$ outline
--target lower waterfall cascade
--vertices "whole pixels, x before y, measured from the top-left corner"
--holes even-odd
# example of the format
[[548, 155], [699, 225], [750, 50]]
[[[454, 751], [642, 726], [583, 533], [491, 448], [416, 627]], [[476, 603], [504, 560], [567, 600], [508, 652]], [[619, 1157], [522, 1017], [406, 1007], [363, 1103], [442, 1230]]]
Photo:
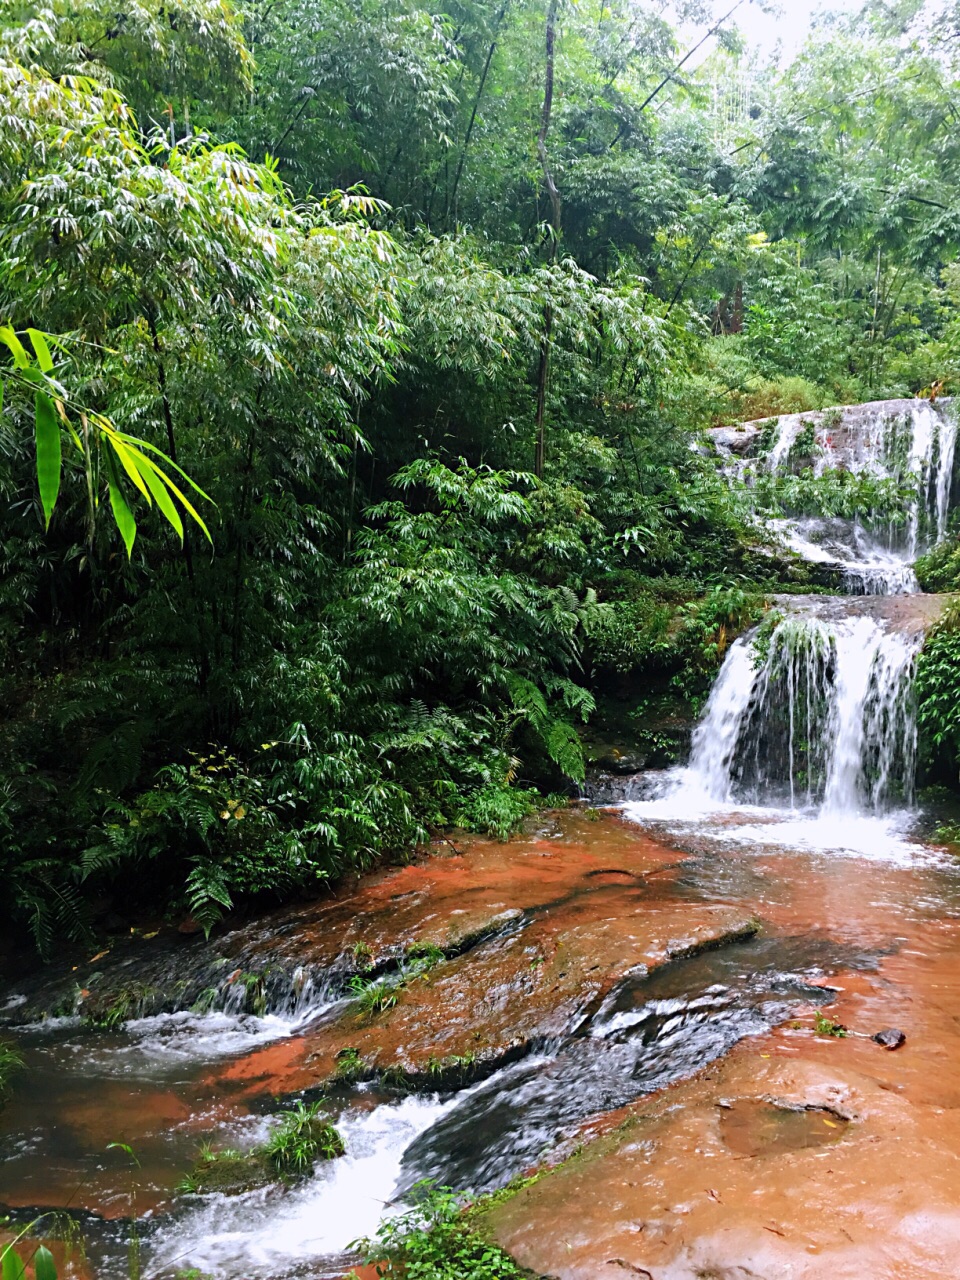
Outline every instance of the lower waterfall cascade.
[[917, 733], [911, 686], [922, 636], [887, 631], [872, 617], [856, 616], [829, 621], [813, 616], [788, 616], [767, 636], [765, 655], [756, 639], [742, 638], [734, 642], [696, 731], [686, 779], [706, 797], [723, 802], [781, 800], [796, 808], [840, 814], [879, 811], [895, 799], [905, 803], [912, 799]]

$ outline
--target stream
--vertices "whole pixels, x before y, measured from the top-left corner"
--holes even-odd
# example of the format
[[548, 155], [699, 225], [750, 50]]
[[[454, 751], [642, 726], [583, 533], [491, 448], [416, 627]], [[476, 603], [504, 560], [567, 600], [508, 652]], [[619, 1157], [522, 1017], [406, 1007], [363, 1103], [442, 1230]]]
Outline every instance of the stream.
[[[440, 845], [418, 864], [372, 875], [336, 902], [289, 908], [209, 943], [170, 935], [129, 944], [0, 994], [0, 1009], [26, 1065], [0, 1118], [0, 1202], [22, 1223], [53, 1207], [75, 1214], [86, 1241], [89, 1272], [106, 1280], [127, 1275], [127, 1244], [136, 1219], [145, 1276], [162, 1278], [191, 1267], [225, 1280], [343, 1277], [356, 1255], [350, 1251], [425, 1178], [472, 1194], [496, 1189], [545, 1162], [559, 1165], [541, 1200], [506, 1209], [497, 1234], [528, 1265], [556, 1276], [615, 1274], [611, 1261], [656, 1278], [729, 1274], [689, 1239], [713, 1240], [707, 1204], [654, 1265], [651, 1244], [619, 1244], [595, 1205], [571, 1244], [569, 1202], [559, 1193], [581, 1142], [688, 1088], [693, 1108], [709, 1095], [715, 1141], [742, 1161], [767, 1160], [767, 1184], [790, 1183], [792, 1158], [854, 1145], [858, 1117], [822, 1097], [770, 1111], [776, 1089], [734, 1104], [709, 1094], [711, 1079], [759, 1047], [761, 1072], [781, 1060], [819, 1070], [825, 1047], [812, 1030], [819, 1011], [869, 1018], [909, 1016], [908, 1047], [891, 1059], [872, 1041], [873, 1021], [826, 1048], [865, 1055], [860, 1075], [904, 1061], [921, 1025], [951, 1108], [960, 1108], [960, 1048], [955, 1014], [944, 1029], [927, 1009], [935, 991], [960, 985], [960, 870], [948, 852], [929, 843], [915, 796], [917, 728], [911, 692], [917, 653], [941, 602], [919, 595], [912, 560], [946, 532], [953, 497], [956, 430], [948, 408], [906, 402], [856, 409], [820, 432], [824, 460], [882, 468], [892, 434], [908, 432], [907, 456], [923, 481], [923, 496], [900, 529], [867, 529], [858, 521], [781, 521], [780, 534], [794, 554], [835, 571], [848, 596], [785, 596], [774, 603], [787, 618], [758, 649], [754, 633], [731, 644], [682, 767], [621, 780], [619, 800], [598, 819], [578, 810], [546, 816], [506, 847], [473, 838], [461, 856]], [[322, 1096], [347, 1150], [300, 1182], [229, 1194], [178, 1191], [202, 1144], [248, 1150], [270, 1134], [280, 1101]], [[378, 973], [395, 974], [412, 945], [434, 944], [444, 955], [429, 972], [403, 987], [396, 1008], [364, 1020], [348, 997], [359, 945]], [[94, 1029], [81, 1017], [89, 989], [121, 981], [137, 986], [139, 1004], [116, 1028]], [[662, 1170], [616, 1186], [621, 1205], [648, 1183], [688, 1185], [706, 1148], [702, 1137], [670, 1146]], [[785, 466], [801, 424], [785, 418], [762, 466]], [[347, 1081], [335, 1069], [346, 1047], [373, 1066], [366, 1079]], [[935, 1143], [946, 1105], [940, 1095], [916, 1130]], [[747, 465], [728, 431], [716, 441], [738, 471]], [[748, 1275], [855, 1275], [856, 1271], [768, 1269]], [[780, 1248], [790, 1230], [770, 1227], [762, 1249]], [[56, 1014], [72, 991], [79, 1011]], [[193, 975], [174, 996], [173, 975]]]

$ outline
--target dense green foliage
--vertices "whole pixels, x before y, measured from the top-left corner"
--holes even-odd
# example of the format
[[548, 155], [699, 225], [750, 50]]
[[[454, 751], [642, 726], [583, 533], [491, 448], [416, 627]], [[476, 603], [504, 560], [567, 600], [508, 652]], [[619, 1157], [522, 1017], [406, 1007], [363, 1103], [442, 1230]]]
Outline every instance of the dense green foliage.
[[942, 618], [926, 641], [918, 663], [917, 680], [917, 693], [919, 713], [919, 726], [927, 756], [927, 766], [934, 771], [940, 766], [947, 781], [956, 782], [960, 764], [960, 613], [955, 603]]
[[[960, 174], [952, 98], [960, 66], [949, 20], [922, 27], [910, 3], [828, 23], [787, 72], [755, 68], [721, 22], [719, 51], [693, 71], [658, 6], [624, 1], [544, 4], [538, 0], [147, 1], [134, 8], [12, 0], [0, 6], [0, 321], [19, 337], [46, 401], [8, 343], [0, 434], [0, 709], [0, 825], [6, 914], [45, 951], [120, 912], [189, 912], [206, 929], [241, 899], [315, 891], [345, 870], [406, 853], [431, 830], [456, 822], [506, 838], [547, 792], [577, 783], [585, 767], [578, 732], [604, 693], [641, 671], [687, 702], [701, 697], [732, 633], [757, 616], [760, 598], [786, 571], [762, 550], [753, 512], [891, 510], [902, 496], [873, 480], [798, 472], [740, 492], [720, 476], [701, 432], [711, 424], [919, 389], [958, 377], [957, 190]], [[709, 5], [687, 3], [681, 16], [707, 30]], [[729, 85], [748, 81], [736, 112], [722, 108]], [[27, 346], [27, 330], [56, 340]]]
[[375, 1239], [361, 1242], [365, 1264], [376, 1264], [377, 1275], [403, 1280], [520, 1280], [525, 1274], [503, 1250], [483, 1239], [471, 1226], [464, 1214], [463, 1200], [452, 1191], [431, 1189], [428, 1184], [421, 1184], [416, 1190], [418, 1194], [415, 1207], [403, 1214], [384, 1220]]

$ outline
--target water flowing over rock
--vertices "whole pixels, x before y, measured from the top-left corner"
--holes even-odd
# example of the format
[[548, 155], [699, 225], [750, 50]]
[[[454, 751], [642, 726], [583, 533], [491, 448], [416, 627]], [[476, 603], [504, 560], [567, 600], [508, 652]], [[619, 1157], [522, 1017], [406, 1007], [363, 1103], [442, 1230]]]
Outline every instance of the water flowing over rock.
[[843, 588], [853, 594], [904, 594], [919, 590], [912, 566], [918, 555], [945, 537], [954, 494], [957, 427], [954, 404], [948, 399], [933, 404], [924, 400], [893, 400], [792, 415], [712, 431], [712, 439], [731, 476], [753, 485], [762, 474], [787, 474], [810, 470], [816, 478], [831, 470], [867, 474], [911, 488], [916, 496], [907, 503], [902, 524], [870, 519], [868, 512], [852, 519], [797, 516], [773, 522], [787, 548], [807, 562], [834, 570]]
[[689, 774], [706, 796], [725, 802], [741, 800], [757, 803], [772, 796], [788, 800], [791, 808], [819, 806], [832, 813], [879, 809], [894, 799], [909, 801], [912, 797], [917, 734], [912, 695], [913, 674], [921, 637], [887, 631], [873, 618], [862, 616], [829, 621], [813, 616], [795, 615], [784, 620], [766, 639], [766, 655], [753, 640], [741, 639], [734, 645], [696, 732]]

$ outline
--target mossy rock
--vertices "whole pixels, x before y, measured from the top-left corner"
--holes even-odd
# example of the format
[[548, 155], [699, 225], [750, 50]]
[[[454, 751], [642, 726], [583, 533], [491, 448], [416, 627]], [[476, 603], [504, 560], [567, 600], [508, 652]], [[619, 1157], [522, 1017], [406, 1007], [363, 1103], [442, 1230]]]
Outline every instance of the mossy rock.
[[274, 1182], [288, 1182], [308, 1175], [318, 1161], [336, 1158], [344, 1154], [345, 1146], [341, 1134], [320, 1110], [320, 1103], [309, 1106], [299, 1102], [292, 1110], [285, 1113], [279, 1126], [264, 1143], [246, 1152], [231, 1149], [215, 1150], [209, 1147], [202, 1148], [194, 1167], [180, 1185], [180, 1190], [187, 1193], [202, 1194], [216, 1192], [229, 1195], [238, 1194]]
[[196, 1194], [218, 1193], [229, 1195], [236, 1195], [279, 1180], [280, 1174], [265, 1151], [258, 1149], [246, 1152], [229, 1149], [218, 1151], [203, 1149], [190, 1173], [180, 1184], [180, 1191]]

